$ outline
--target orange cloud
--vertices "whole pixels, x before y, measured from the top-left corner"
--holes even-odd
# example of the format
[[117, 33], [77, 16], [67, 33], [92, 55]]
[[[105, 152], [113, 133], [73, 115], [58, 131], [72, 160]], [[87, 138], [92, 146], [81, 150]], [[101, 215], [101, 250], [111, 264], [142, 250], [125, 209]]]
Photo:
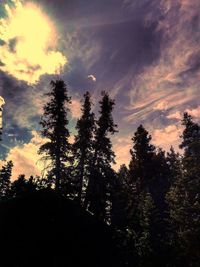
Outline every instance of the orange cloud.
[[80, 118], [81, 114], [81, 102], [77, 99], [72, 99], [72, 102], [70, 106], [71, 113], [73, 118]]
[[155, 145], [164, 149], [165, 150], [169, 150], [172, 145], [176, 150], [177, 150], [180, 143], [180, 136], [182, 131], [182, 127], [179, 125], [170, 125], [162, 129], [155, 129], [152, 135], [152, 141]]
[[125, 136], [117, 138], [116, 137], [113, 147], [113, 149], [116, 155], [116, 164], [113, 165], [113, 168], [116, 170], [118, 170], [121, 165], [124, 164], [128, 165], [130, 161], [131, 157], [130, 152], [131, 147], [132, 149], [132, 141], [130, 136]]
[[191, 115], [191, 116], [195, 118], [199, 118], [200, 120], [200, 106], [196, 107], [198, 108], [190, 109], [185, 110]]
[[[31, 175], [41, 175], [41, 171], [42, 171], [44, 167], [44, 163], [40, 160], [41, 156], [38, 155], [38, 150], [40, 146], [44, 141], [38, 134], [38, 133], [34, 131], [32, 132], [33, 136], [29, 143], [27, 144], [19, 145], [11, 149], [6, 159], [6, 161], [12, 160], [14, 164], [13, 171], [12, 179], [15, 180], [20, 174], [24, 174], [28, 177]], [[1, 166], [3, 163], [3, 161], [1, 161]]]
[[172, 119], [181, 120], [182, 119], [182, 115], [179, 111], [175, 111], [177, 112], [172, 113], [167, 116], [168, 119]]

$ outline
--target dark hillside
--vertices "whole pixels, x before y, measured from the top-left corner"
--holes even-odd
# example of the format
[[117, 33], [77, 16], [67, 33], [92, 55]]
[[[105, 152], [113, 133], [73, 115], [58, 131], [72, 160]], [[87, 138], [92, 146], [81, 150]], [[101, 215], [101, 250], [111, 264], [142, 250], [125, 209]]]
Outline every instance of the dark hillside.
[[0, 223], [1, 249], [0, 266], [22, 267], [39, 266], [47, 267], [62, 266], [80, 266], [95, 267], [100, 266], [104, 267], [109, 266], [120, 266], [117, 252], [115, 251], [111, 236], [112, 236], [110, 228], [97, 220], [91, 215], [83, 210], [77, 205], [71, 201], [58, 196], [54, 191], [40, 191], [35, 193], [30, 194], [19, 197], [0, 204]]

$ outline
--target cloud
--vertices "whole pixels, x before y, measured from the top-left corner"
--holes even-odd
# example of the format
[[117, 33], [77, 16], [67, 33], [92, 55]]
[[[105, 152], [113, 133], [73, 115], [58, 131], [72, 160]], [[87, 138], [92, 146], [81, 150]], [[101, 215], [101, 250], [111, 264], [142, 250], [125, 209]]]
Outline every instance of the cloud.
[[[169, 127], [174, 122], [181, 119], [182, 113], [186, 110], [192, 111], [194, 117], [198, 115], [200, 64], [199, 42], [200, 36], [199, 0], [115, 0], [103, 0], [94, 4], [92, 0], [87, 0], [82, 3], [74, 1], [72, 13], [70, 1], [57, 0], [60, 2], [42, 0], [33, 1], [38, 2], [44, 7], [48, 5], [48, 14], [55, 18], [62, 32], [62, 36], [59, 40], [59, 46], [67, 55], [69, 63], [65, 65], [63, 77], [68, 82], [71, 95], [75, 96], [72, 106], [72, 116], [77, 119], [80, 115], [80, 103], [78, 97], [85, 89], [90, 91], [96, 104], [101, 90], [108, 90], [111, 96], [116, 99], [116, 107], [114, 111], [114, 116], [120, 126], [119, 129], [126, 129], [126, 132], [133, 132], [141, 122], [155, 135], [157, 143], [167, 148], [172, 141], [176, 146], [175, 129]], [[42, 75], [39, 83], [33, 86], [28, 86], [0, 72], [0, 94], [7, 100], [4, 110], [6, 124], [21, 126], [30, 130], [37, 126], [38, 118], [42, 113], [42, 107], [45, 101], [42, 96], [48, 89], [49, 79], [54, 76]], [[18, 54], [18, 46], [23, 44], [23, 39], [14, 34], [5, 41], [0, 40], [0, 52], [5, 48], [11, 59]], [[130, 144], [116, 141], [114, 145], [117, 152], [117, 162], [128, 162]], [[45, 55], [52, 51], [57, 52], [56, 45], [57, 34], [54, 33], [51, 47], [44, 51]], [[39, 75], [39, 65], [44, 63], [39, 61], [39, 64], [29, 64], [31, 73]], [[6, 63], [1, 58], [0, 68], [8, 73]], [[98, 82], [94, 83], [92, 78], [88, 80], [88, 74], [98, 77]], [[53, 26], [42, 10], [40, 10], [46, 21]], [[11, 16], [9, 15], [2, 20], [11, 22]], [[27, 67], [26, 61], [22, 67]], [[124, 138], [121, 132], [119, 138]], [[27, 9], [29, 4], [22, 7]], [[99, 108], [95, 105], [95, 111]], [[3, 85], [3, 95], [1, 92]]]
[[168, 115], [167, 116], [168, 120], [169, 119], [181, 120], [182, 119], [182, 115], [181, 112], [177, 111], [173, 113], [171, 113]]
[[186, 112], [188, 112], [192, 117], [197, 118], [200, 120], [200, 106], [196, 107], [198, 108], [191, 109], [187, 109]]
[[197, 108], [189, 108], [185, 110], [182, 112], [178, 111], [174, 112], [175, 113], [171, 113], [166, 117], [169, 119], [175, 119], [181, 121], [183, 117], [183, 112], [184, 112], [188, 112], [193, 118], [198, 119], [200, 120], [200, 106], [195, 107]]
[[5, 106], [5, 101], [3, 97], [0, 96], [0, 106], [1, 108], [4, 104]]
[[50, 20], [42, 11], [39, 7], [31, 3], [24, 4], [19, 0], [15, 0], [12, 7], [7, 4], [4, 5], [7, 15], [7, 16], [0, 19], [0, 37], [1, 43], [0, 48], [1, 60], [0, 69], [12, 75], [18, 79], [23, 80], [31, 84], [32, 84], [38, 81], [41, 75], [59, 73], [62, 67], [66, 64], [67, 60], [65, 56], [60, 52], [56, 51], [57, 35], [54, 26]]
[[92, 75], [88, 75], [87, 77], [90, 81], [95, 82], [96, 82], [96, 77], [95, 76], [91, 74]]
[[172, 145], [176, 150], [177, 150], [180, 143], [180, 137], [182, 130], [182, 129], [181, 125], [176, 125], [172, 124], [174, 125], [169, 125], [166, 127], [162, 129], [155, 129], [152, 134], [152, 143], [153, 143], [157, 146], [162, 148], [165, 150], [169, 150]]
[[167, 110], [169, 106], [169, 103], [168, 102], [164, 100], [165, 101], [163, 101], [156, 103], [154, 107], [152, 108], [155, 110]]
[[80, 101], [77, 99], [72, 99], [70, 107], [71, 113], [73, 118], [78, 119], [76, 118], [80, 118], [81, 114], [81, 106], [82, 106]]
[[[197, 100], [200, 96], [199, 91], [200, 63], [200, 52], [199, 48], [200, 30], [200, 19], [199, 14], [200, 2], [197, 0], [185, 1], [187, 0], [162, 0], [160, 1], [151, 1], [153, 7], [159, 7], [160, 13], [160, 18], [151, 7], [144, 16], [144, 21], [147, 25], [153, 23], [156, 19], [157, 25], [154, 34], [160, 37], [159, 57], [155, 58], [152, 64], [143, 67], [142, 71], [132, 77], [130, 93], [130, 104], [126, 109], [129, 114], [124, 120], [131, 121], [143, 119], [148, 120], [156, 110], [165, 111], [166, 117], [170, 118], [170, 114], [175, 113], [179, 110], [182, 112], [193, 105], [196, 105]], [[135, 6], [138, 1], [128, 1]]]
[[[41, 161], [39, 161], [41, 157], [37, 153], [40, 146], [44, 141], [45, 140], [41, 138], [36, 131], [32, 131], [32, 138], [29, 143], [21, 145], [18, 145], [14, 147], [10, 150], [8, 155], [6, 159], [6, 161], [12, 160], [14, 164], [12, 178], [14, 181], [20, 174], [24, 174], [28, 177], [31, 175], [41, 175], [41, 171], [42, 171], [44, 167], [44, 163]], [[1, 161], [1, 165], [5, 162]]]
[[125, 136], [121, 136], [114, 139], [114, 143], [113, 148], [114, 151], [116, 156], [116, 164], [113, 165], [113, 168], [116, 170], [118, 170], [122, 164], [126, 164], [128, 166], [129, 163], [131, 158], [130, 151], [130, 150], [132, 147], [132, 143], [131, 136], [129, 135], [123, 135]]

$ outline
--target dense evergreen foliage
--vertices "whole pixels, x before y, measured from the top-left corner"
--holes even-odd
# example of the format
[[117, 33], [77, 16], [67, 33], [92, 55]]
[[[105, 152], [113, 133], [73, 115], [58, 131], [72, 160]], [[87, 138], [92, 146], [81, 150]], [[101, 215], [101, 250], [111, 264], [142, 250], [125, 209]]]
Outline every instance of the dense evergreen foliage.
[[78, 133], [75, 137], [74, 145], [73, 146], [74, 150], [75, 168], [75, 174], [77, 177], [77, 183], [78, 199], [80, 203], [82, 203], [84, 199], [85, 194], [86, 186], [88, 183], [89, 176], [90, 170], [90, 165], [93, 159], [93, 147], [94, 143], [93, 138], [94, 133], [95, 125], [94, 113], [91, 110], [91, 97], [89, 92], [86, 92], [85, 96], [84, 94], [84, 100], [82, 108], [82, 116], [77, 122], [76, 128]]
[[28, 180], [24, 175], [20, 175], [16, 181], [11, 181], [13, 164], [11, 161], [2, 166], [0, 170], [0, 199], [2, 203], [9, 199], [16, 199], [45, 190], [52, 190], [66, 199], [69, 199], [83, 211], [90, 214], [98, 221], [110, 227], [115, 244], [124, 266], [136, 266], [140, 267], [153, 266], [160, 266], [173, 267], [184, 266], [189, 267], [200, 266], [200, 126], [188, 113], [184, 113], [182, 122], [183, 128], [182, 141], [179, 148], [184, 152], [179, 154], [172, 148], [167, 152], [153, 145], [151, 136], [143, 125], [139, 126], [133, 136], [132, 140], [131, 159], [128, 167], [123, 164], [117, 172], [112, 168], [115, 161], [115, 156], [112, 146], [111, 137], [117, 132], [113, 117], [115, 102], [106, 92], [102, 92], [100, 103], [99, 117], [97, 119], [92, 109], [92, 103], [90, 93], [86, 91], [83, 100], [80, 119], [77, 121], [75, 138], [72, 145], [69, 141], [69, 111], [70, 98], [65, 83], [61, 80], [51, 81], [51, 91], [46, 95], [50, 98], [44, 108], [44, 113], [41, 120], [41, 135], [46, 138], [44, 144], [40, 148], [39, 153], [44, 155], [43, 159], [47, 161], [48, 169], [43, 178], [31, 176]]
[[[44, 107], [44, 114], [42, 118], [40, 123], [43, 127], [42, 134], [43, 137], [48, 139], [48, 141], [40, 147], [39, 153], [44, 155], [44, 159], [50, 161], [50, 165], [49, 178], [54, 181], [56, 190], [61, 190], [61, 184], [66, 184], [66, 174], [68, 170], [67, 167], [70, 161], [70, 155], [71, 147], [68, 140], [69, 136], [69, 131], [67, 127], [68, 123], [68, 105], [71, 101], [68, 95], [67, 89], [65, 84], [63, 80], [51, 81], [52, 90], [46, 95], [49, 97], [49, 101]], [[70, 181], [67, 182], [70, 184]]]
[[113, 121], [112, 114], [113, 108], [115, 103], [109, 96], [107, 92], [102, 92], [102, 100], [99, 102], [100, 106], [100, 114], [99, 118], [96, 122], [96, 125], [94, 133], [93, 151], [93, 155], [91, 163], [90, 170], [88, 185], [86, 191], [86, 196], [84, 205], [86, 209], [87, 209], [97, 216], [102, 220], [107, 220], [108, 218], [107, 210], [109, 203], [109, 192], [110, 182], [113, 177], [113, 171], [111, 167], [111, 163], [114, 163], [114, 158], [115, 156], [112, 150], [112, 145], [109, 134], [112, 135], [116, 132], [116, 126]]

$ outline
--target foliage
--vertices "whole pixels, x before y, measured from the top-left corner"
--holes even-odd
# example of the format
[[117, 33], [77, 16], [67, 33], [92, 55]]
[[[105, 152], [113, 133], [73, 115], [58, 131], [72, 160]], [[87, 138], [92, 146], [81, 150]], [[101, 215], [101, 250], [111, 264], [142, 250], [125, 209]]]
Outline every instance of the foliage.
[[25, 196], [44, 191], [49, 192], [56, 190], [56, 196], [61, 196], [73, 200], [76, 206], [90, 213], [97, 218], [99, 223], [106, 222], [112, 230], [114, 240], [125, 266], [136, 266], [140, 267], [159, 266], [174, 267], [185, 266], [189, 267], [200, 266], [200, 166], [200, 126], [188, 113], [184, 113], [182, 124], [184, 128], [180, 148], [183, 149], [183, 154], [176, 153], [172, 147], [167, 153], [163, 150], [154, 146], [150, 135], [142, 124], [138, 127], [132, 138], [133, 144], [129, 166], [122, 165], [117, 172], [112, 169], [115, 159], [111, 137], [117, 132], [113, 117], [115, 102], [106, 92], [102, 92], [102, 97], [99, 103], [100, 107], [98, 120], [92, 110], [92, 103], [90, 93], [86, 91], [82, 104], [81, 115], [76, 124], [76, 132], [73, 145], [69, 141], [69, 106], [71, 99], [68, 95], [68, 90], [63, 80], [51, 81], [51, 90], [47, 95], [49, 99], [44, 108], [44, 113], [40, 123], [42, 127], [41, 135], [45, 138], [45, 142], [40, 148], [39, 152], [50, 164], [44, 177], [31, 177], [26, 179], [25, 175], [20, 175], [17, 180], [11, 181], [13, 163], [9, 161], [0, 168], [0, 196], [1, 204], [5, 202], [10, 198], [20, 199]]
[[67, 167], [71, 162], [72, 158], [70, 156], [71, 147], [68, 140], [70, 135], [67, 127], [69, 122], [68, 119], [68, 111], [69, 113], [68, 105], [72, 101], [68, 94], [67, 88], [63, 80], [57, 80], [55, 81], [51, 81], [52, 90], [46, 95], [49, 97], [49, 101], [44, 107], [44, 113], [40, 123], [43, 129], [42, 129], [41, 133], [43, 137], [47, 138], [48, 141], [41, 145], [39, 152], [39, 154], [44, 154], [44, 159], [49, 159], [51, 162], [51, 169], [49, 173], [51, 178], [55, 180], [55, 187], [58, 192], [61, 188], [61, 184], [66, 183], [66, 176], [69, 175]]
[[114, 176], [113, 169], [112, 171], [111, 164], [116, 162], [114, 161], [115, 155], [112, 149], [112, 144], [110, 139], [110, 135], [114, 135], [116, 132], [116, 125], [113, 120], [112, 113], [115, 104], [114, 100], [110, 98], [108, 93], [102, 91], [102, 98], [99, 103], [100, 105], [99, 118], [96, 123], [96, 126], [94, 136], [94, 143], [93, 148], [94, 152], [93, 157], [91, 162], [89, 179], [86, 194], [85, 203], [85, 207], [91, 212], [96, 215], [99, 219], [103, 220], [107, 220], [107, 211], [109, 203], [110, 189], [110, 183]]
[[82, 114], [81, 118], [77, 121], [76, 130], [77, 128], [77, 134], [75, 137], [74, 146], [73, 144], [74, 153], [75, 167], [77, 179], [78, 200], [80, 204], [83, 202], [83, 194], [85, 194], [86, 186], [87, 186], [90, 166], [91, 160], [92, 162], [93, 152], [93, 138], [95, 126], [95, 121], [94, 114], [91, 110], [91, 97], [89, 92], [84, 93], [84, 100], [82, 108]]
[[13, 163], [12, 161], [8, 161], [5, 165], [3, 165], [0, 171], [0, 199], [3, 199], [9, 197], [10, 191], [11, 179], [12, 173]]

